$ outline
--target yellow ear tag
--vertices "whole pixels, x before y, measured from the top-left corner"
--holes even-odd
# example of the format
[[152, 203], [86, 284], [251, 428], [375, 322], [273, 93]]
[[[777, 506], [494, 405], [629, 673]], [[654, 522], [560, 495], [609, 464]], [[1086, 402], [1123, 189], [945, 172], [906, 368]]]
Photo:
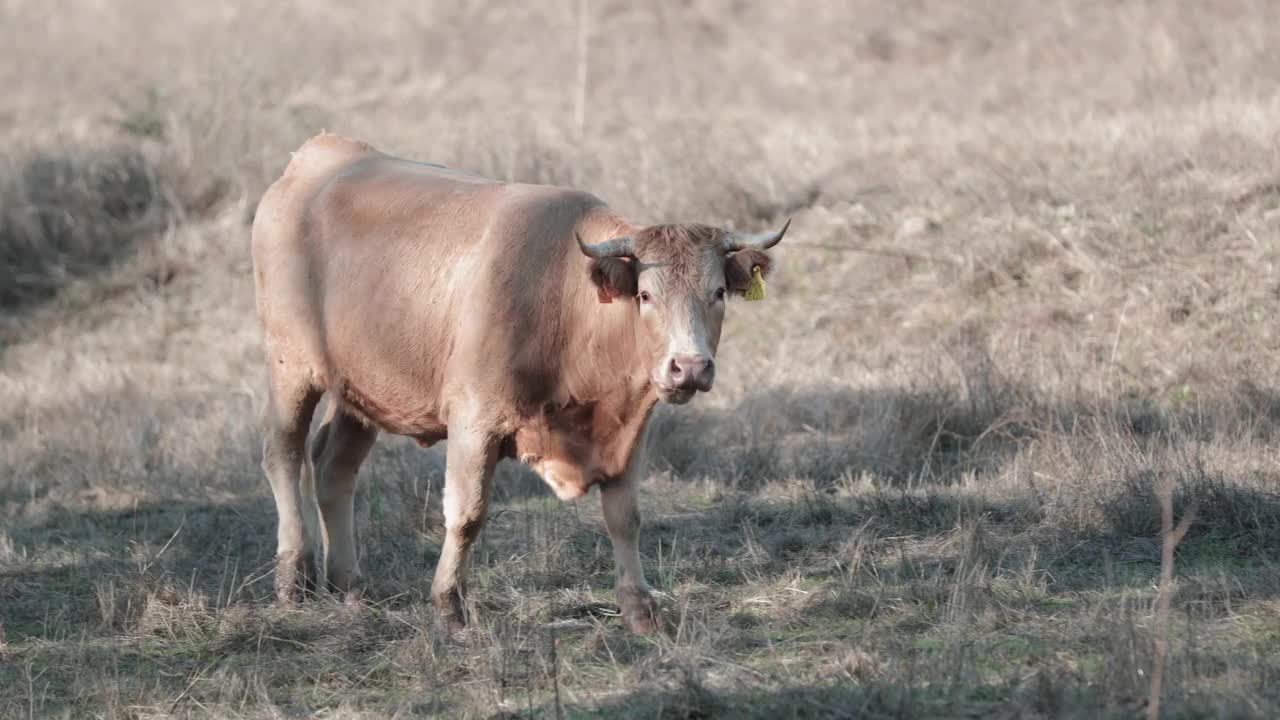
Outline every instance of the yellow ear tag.
[[761, 266], [757, 265], [752, 268], [752, 277], [744, 295], [745, 300], [750, 301], [756, 301], [763, 300], [766, 295], [766, 288]]

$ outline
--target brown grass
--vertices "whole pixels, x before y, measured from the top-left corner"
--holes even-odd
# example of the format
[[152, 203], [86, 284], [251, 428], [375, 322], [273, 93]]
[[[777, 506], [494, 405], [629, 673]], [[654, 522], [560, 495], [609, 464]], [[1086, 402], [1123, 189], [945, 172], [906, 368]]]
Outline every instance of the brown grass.
[[[1280, 473], [1277, 469], [1280, 284], [1280, 18], [1273, 3], [972, 2], [772, 4], [701, 0], [654, 9], [610, 0], [549, 4], [392, 2], [369, 12], [326, 0], [174, 8], [150, 0], [60, 8], [19, 0], [1, 15], [0, 188], [0, 717], [1135, 717], [1145, 713], [1159, 649], [1161, 717], [1270, 717], [1280, 698]], [[653, 641], [627, 636], [614, 612], [609, 548], [594, 498], [563, 505], [519, 467], [501, 467], [495, 510], [474, 564], [475, 629], [453, 640], [436, 634], [425, 592], [439, 547], [443, 455], [385, 437], [364, 470], [357, 509], [371, 604], [356, 611], [326, 600], [292, 611], [269, 604], [275, 512], [258, 465], [262, 373], [246, 242], [256, 198], [304, 138], [322, 128], [360, 137], [385, 150], [502, 177], [590, 188], [638, 220], [724, 223], [757, 231], [794, 216], [767, 302], [733, 304], [713, 395], [656, 416], [652, 471], [644, 486], [644, 556], [674, 629]], [[1166, 519], [1194, 514], [1163, 579], [1160, 488], [1171, 487]]]

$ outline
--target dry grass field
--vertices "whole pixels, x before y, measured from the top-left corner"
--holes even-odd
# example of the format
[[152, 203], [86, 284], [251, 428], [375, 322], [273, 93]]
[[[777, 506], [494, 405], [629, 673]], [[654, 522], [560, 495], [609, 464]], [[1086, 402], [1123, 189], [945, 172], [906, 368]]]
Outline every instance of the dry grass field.
[[[1144, 716], [1154, 674], [1163, 680], [1161, 718], [1273, 717], [1280, 703], [1280, 7], [1265, 0], [845, 2], [391, 0], [363, 10], [332, 0], [176, 4], [147, 0], [6, 0], [0, 9], [0, 567], [0, 717], [1088, 718]], [[363, 470], [356, 510], [370, 593], [360, 609], [322, 598], [293, 610], [272, 606], [275, 508], [258, 464], [265, 381], [249, 268], [248, 229], [258, 197], [303, 140], [322, 129], [362, 138], [387, 151], [503, 178], [581, 186], [641, 222], [696, 220], [761, 231], [794, 217], [766, 303], [731, 303], [715, 391], [684, 408], [659, 408], [642, 495], [645, 568], [671, 621], [664, 636], [631, 637], [614, 613], [612, 560], [595, 495], [562, 504], [525, 468], [503, 465], [471, 581], [477, 624], [452, 638], [435, 630], [427, 591], [441, 541], [442, 452], [384, 436]], [[1162, 489], [1190, 525], [1174, 555], [1161, 614]]]

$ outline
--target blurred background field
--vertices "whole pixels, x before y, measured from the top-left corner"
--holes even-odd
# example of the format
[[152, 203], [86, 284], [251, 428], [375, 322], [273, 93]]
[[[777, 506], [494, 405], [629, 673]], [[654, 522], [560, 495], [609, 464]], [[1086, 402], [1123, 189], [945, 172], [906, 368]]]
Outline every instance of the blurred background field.
[[[1273, 717], [1280, 698], [1280, 337], [1280, 6], [1263, 1], [807, 2], [565, 0], [536, 4], [391, 0], [369, 10], [330, 1], [201, 3], [6, 0], [0, 9], [0, 561], [0, 717], [1131, 717], [1144, 711], [1157, 637], [1169, 637], [1163, 717]], [[633, 639], [612, 614], [612, 563], [595, 496], [561, 504], [524, 469], [504, 465], [471, 585], [480, 625], [453, 640], [434, 631], [426, 592], [441, 538], [442, 453], [385, 436], [365, 467], [356, 506], [372, 605], [358, 614], [325, 600], [290, 612], [269, 605], [275, 510], [260, 470], [257, 416], [265, 392], [247, 236], [257, 199], [303, 140], [323, 129], [363, 139], [385, 151], [505, 179], [571, 185], [592, 191], [639, 222], [700, 221], [759, 231], [794, 217], [766, 303], [731, 303], [713, 394], [657, 414], [643, 495], [645, 563], [674, 627], [669, 637]], [[1176, 514], [1197, 510], [1178, 552], [1165, 631], [1154, 613], [1161, 545], [1156, 489], [1170, 481]]]

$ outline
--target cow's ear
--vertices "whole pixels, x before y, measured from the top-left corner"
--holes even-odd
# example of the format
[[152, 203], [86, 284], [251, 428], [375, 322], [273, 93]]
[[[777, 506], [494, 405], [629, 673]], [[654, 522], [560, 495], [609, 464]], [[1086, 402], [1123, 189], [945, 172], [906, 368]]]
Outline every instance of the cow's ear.
[[753, 269], [759, 267], [763, 276], [767, 277], [771, 270], [773, 262], [770, 256], [764, 251], [753, 249], [745, 249], [726, 256], [725, 269], [726, 286], [729, 292], [739, 295], [745, 294], [751, 282]]
[[598, 298], [601, 303], [611, 303], [614, 298], [635, 296], [637, 288], [634, 266], [629, 258], [610, 257], [594, 259], [591, 263], [591, 279], [597, 290]]

